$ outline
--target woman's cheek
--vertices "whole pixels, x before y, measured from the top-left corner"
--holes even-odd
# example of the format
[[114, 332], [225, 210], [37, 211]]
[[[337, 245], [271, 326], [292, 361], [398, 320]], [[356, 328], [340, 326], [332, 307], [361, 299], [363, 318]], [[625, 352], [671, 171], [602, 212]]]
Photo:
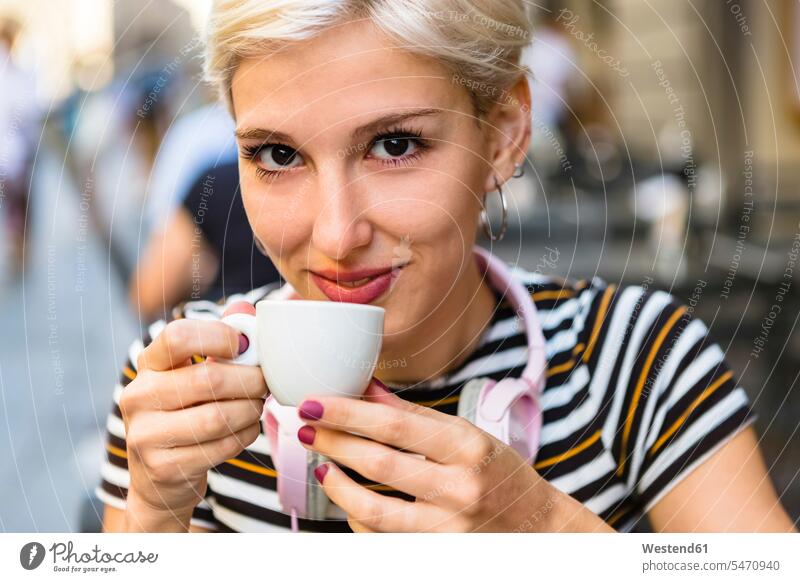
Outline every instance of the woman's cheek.
[[[397, 291], [403, 294], [424, 287], [446, 293], [467, 264], [474, 243], [476, 231], [474, 213], [463, 200], [469, 200], [469, 194], [445, 193], [441, 187], [436, 195], [412, 198], [408, 196], [383, 204], [381, 214], [376, 219], [381, 225], [380, 229], [388, 232], [398, 246], [392, 251], [396, 257], [410, 256], [415, 265], [407, 274], [400, 272]], [[425, 296], [435, 305], [443, 299], [434, 292]], [[409, 277], [417, 278], [421, 281], [409, 281]], [[437, 192], [435, 185], [431, 192]], [[408, 302], [412, 297], [404, 297]]]
[[279, 256], [288, 254], [299, 245], [308, 240], [310, 233], [306, 225], [308, 219], [303, 215], [307, 205], [302, 204], [292, 196], [284, 196], [256, 190], [248, 192], [243, 185], [243, 201], [248, 218], [255, 234], [273, 255]]
[[[374, 216], [383, 225], [383, 229], [399, 239], [408, 236], [412, 241], [441, 243], [447, 239], [451, 245], [457, 240], [470, 241], [473, 237], [474, 226], [470, 217], [468, 206], [457, 201], [456, 196], [448, 194], [434, 184], [426, 184], [425, 193], [421, 193], [410, 190], [397, 194], [395, 198], [386, 195], [380, 203], [374, 205]], [[414, 188], [420, 188], [418, 181]], [[460, 197], [468, 198], [468, 193]]]

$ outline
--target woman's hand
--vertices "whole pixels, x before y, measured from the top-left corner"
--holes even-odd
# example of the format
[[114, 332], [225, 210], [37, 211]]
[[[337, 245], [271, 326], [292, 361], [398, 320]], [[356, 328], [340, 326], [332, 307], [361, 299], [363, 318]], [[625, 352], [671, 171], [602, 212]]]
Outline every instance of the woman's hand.
[[[233, 359], [241, 350], [239, 333], [224, 323], [183, 319], [171, 322], [139, 356], [137, 376], [123, 391], [119, 404], [125, 425], [130, 483], [127, 508], [129, 529], [152, 529], [157, 528], [186, 530], [194, 508], [205, 494], [208, 469], [237, 455], [257, 438], [267, 389], [262, 373], [258, 367], [220, 363], [212, 358]], [[235, 304], [228, 312], [254, 312], [250, 304]], [[209, 357], [204, 363], [190, 365], [193, 354]]]
[[586, 508], [548, 483], [513, 449], [463, 419], [407, 402], [385, 390], [378, 381], [373, 380], [363, 400], [332, 397], [321, 397], [306, 401], [300, 408], [300, 416], [309, 424], [300, 429], [298, 436], [307, 447], [351, 468], [364, 477], [414, 496], [416, 503], [382, 495], [356, 483], [332, 462], [321, 465], [315, 472], [329, 498], [347, 513], [351, 527], [356, 531], [418, 532], [427, 531], [555, 531], [563, 524], [564, 509], [578, 512], [587, 529], [607, 529], [597, 516], [589, 517]]

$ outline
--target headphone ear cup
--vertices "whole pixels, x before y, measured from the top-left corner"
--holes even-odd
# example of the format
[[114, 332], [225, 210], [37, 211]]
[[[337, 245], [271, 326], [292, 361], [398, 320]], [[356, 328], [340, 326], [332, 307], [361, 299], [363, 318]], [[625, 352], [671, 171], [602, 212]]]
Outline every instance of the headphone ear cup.
[[277, 448], [278, 434], [278, 425], [277, 420], [267, 407], [265, 407], [262, 417], [262, 429], [270, 445], [270, 451], [271, 455], [274, 455]]
[[531, 394], [529, 384], [524, 379], [507, 378], [498, 382], [488, 378], [479, 378], [469, 381], [463, 388], [459, 399], [458, 415], [512, 447], [525, 459], [533, 461], [538, 451], [542, 418], [539, 404]]
[[494, 380], [486, 378], [475, 378], [466, 383], [459, 395], [457, 414], [460, 417], [481, 428], [477, 414], [477, 410], [483, 388], [489, 383], [494, 384]]
[[541, 416], [538, 412], [538, 405], [531, 396], [527, 395], [519, 398], [510, 409], [509, 445], [513, 448], [524, 458], [531, 461], [535, 458], [538, 451]]

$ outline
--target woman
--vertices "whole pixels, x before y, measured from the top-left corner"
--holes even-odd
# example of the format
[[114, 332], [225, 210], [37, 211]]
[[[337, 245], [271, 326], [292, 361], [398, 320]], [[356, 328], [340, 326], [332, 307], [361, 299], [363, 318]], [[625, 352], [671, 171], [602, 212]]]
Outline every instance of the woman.
[[[513, 449], [454, 415], [464, 384], [476, 376], [517, 377], [528, 360], [526, 338], [507, 300], [482, 277], [472, 253], [487, 194], [496, 195], [522, 161], [530, 136], [530, 96], [518, 55], [529, 39], [529, 21], [522, 1], [473, 2], [408, 0], [266, 3], [262, 0], [216, 2], [208, 42], [208, 73], [219, 86], [236, 120], [243, 200], [254, 235], [293, 291], [305, 299], [366, 302], [386, 308], [385, 338], [376, 373], [364, 399], [316, 398], [302, 404], [299, 438], [309, 450], [330, 458], [313, 472], [334, 504], [329, 520], [300, 520], [300, 529], [322, 531], [626, 531], [645, 513], [657, 531], [792, 530], [793, 524], [781, 507], [761, 461], [747, 399], [723, 362], [721, 349], [706, 338], [706, 328], [668, 295], [639, 288], [618, 290], [597, 280], [572, 285], [516, 270], [516, 275], [533, 298], [542, 321], [548, 361], [541, 446], [531, 467]], [[259, 420], [268, 390], [259, 369], [221, 363], [246, 348], [247, 340], [218, 320], [222, 312], [253, 311], [251, 304], [274, 289], [261, 289], [224, 308], [201, 303], [185, 305], [174, 322], [154, 326], [145, 342], [134, 345], [109, 423], [108, 460], [99, 494], [106, 505], [106, 531], [281, 531], [289, 526], [275, 495], [275, 473]]]

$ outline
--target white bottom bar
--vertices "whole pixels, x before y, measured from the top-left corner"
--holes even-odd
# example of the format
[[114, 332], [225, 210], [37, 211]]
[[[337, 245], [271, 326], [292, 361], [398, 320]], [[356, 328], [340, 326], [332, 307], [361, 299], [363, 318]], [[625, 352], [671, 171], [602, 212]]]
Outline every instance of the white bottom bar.
[[[800, 580], [800, 536], [789, 534], [617, 534], [478, 534], [362, 535], [340, 534], [218, 534], [196, 535], [164, 534], [32, 534], [0, 534], [0, 580], [81, 579], [125, 580], [174, 579], [233, 582], [258, 577], [266, 580], [332, 582], [371, 579], [379, 582], [465, 579], [493, 582], [521, 580], [589, 580], [595, 581], [666, 580], [743, 581], [756, 580]], [[39, 561], [38, 567], [27, 571], [23, 564], [30, 566]], [[40, 545], [32, 551], [32, 541]]]

